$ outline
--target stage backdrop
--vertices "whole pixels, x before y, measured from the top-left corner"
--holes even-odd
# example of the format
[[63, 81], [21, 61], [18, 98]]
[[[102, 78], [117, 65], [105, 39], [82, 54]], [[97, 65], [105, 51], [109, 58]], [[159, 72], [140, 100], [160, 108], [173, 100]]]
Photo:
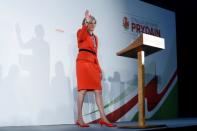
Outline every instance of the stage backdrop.
[[[99, 51], [98, 55], [103, 74], [102, 86], [105, 112], [111, 121], [128, 121], [137, 120], [138, 107], [137, 100], [137, 61], [134, 59], [116, 56], [116, 52], [127, 46], [142, 33], [145, 33], [164, 38], [166, 49], [146, 57], [145, 62], [146, 106], [146, 119], [165, 119], [177, 117], [177, 75], [175, 13], [167, 10], [156, 7], [138, 0], [13, 0], [1, 0], [0, 9], [0, 102], [0, 126], [39, 125], [64, 124], [71, 124], [75, 123], [76, 117], [76, 75], [75, 70], [76, 58], [78, 51], [77, 47], [76, 32], [81, 26], [85, 10], [88, 9], [97, 20], [95, 33], [99, 39]], [[95, 103], [94, 94], [88, 93], [85, 99], [83, 111], [83, 115], [86, 122], [91, 122], [99, 119], [99, 113]]]

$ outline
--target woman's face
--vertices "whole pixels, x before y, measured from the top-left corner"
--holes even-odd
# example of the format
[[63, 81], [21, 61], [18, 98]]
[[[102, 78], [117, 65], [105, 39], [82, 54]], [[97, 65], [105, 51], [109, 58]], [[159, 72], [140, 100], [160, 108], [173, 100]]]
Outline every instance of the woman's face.
[[95, 20], [91, 20], [93, 21], [89, 22], [88, 27], [89, 32], [90, 31], [94, 31], [96, 25], [96, 21]]

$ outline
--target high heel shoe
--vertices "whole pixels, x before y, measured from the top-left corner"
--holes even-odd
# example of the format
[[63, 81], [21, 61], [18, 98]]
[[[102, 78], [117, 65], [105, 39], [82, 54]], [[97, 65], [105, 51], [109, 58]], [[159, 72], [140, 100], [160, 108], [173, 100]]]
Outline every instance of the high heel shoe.
[[79, 121], [76, 121], [76, 125], [80, 126], [78, 127], [84, 127], [82, 128], [86, 127], [90, 127], [89, 126], [88, 124], [80, 124]]
[[108, 127], [116, 127], [116, 125], [111, 123], [109, 123], [105, 121], [102, 119], [100, 119], [98, 123], [102, 126], [103, 125], [107, 126]]

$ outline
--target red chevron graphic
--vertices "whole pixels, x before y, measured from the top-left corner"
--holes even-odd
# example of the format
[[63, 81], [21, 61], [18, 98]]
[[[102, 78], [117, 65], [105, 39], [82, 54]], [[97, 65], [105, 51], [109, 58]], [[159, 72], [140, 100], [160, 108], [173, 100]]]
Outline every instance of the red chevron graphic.
[[147, 100], [147, 103], [148, 107], [147, 107], [149, 112], [153, 110], [164, 96], [168, 90], [170, 86], [175, 78], [177, 74], [177, 72], [176, 70], [172, 77], [168, 83], [162, 91], [162, 92], [158, 94], [157, 91], [157, 84], [158, 80], [157, 77], [154, 77], [148, 84], [145, 89], [146, 90], [145, 92], [145, 96]]
[[[145, 87], [145, 97], [147, 100], [148, 111], [152, 111], [157, 105], [166, 93], [168, 90], [170, 86], [176, 77], [177, 73], [177, 70], [176, 70], [166, 86], [164, 88], [161, 93], [158, 94], [157, 91], [157, 84], [158, 80], [156, 75]], [[137, 104], [138, 100], [138, 95], [137, 95], [134, 97], [125, 104], [111, 113], [106, 116], [111, 122], [115, 122], [123, 116]], [[91, 122], [89, 123], [97, 123], [99, 119], [98, 119]]]

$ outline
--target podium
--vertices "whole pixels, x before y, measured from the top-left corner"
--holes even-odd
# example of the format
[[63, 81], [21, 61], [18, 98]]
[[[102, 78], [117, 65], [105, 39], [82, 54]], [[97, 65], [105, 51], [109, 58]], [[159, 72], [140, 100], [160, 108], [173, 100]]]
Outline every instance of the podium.
[[138, 104], [139, 108], [138, 119], [138, 125], [134, 126], [121, 126], [118, 128], [147, 128], [162, 127], [166, 125], [146, 125], [145, 122], [145, 110], [144, 85], [144, 73], [145, 71], [144, 66], [145, 56], [147, 56], [159, 51], [165, 49], [165, 47], [164, 38], [162, 38], [146, 34], [143, 33], [127, 47], [123, 49], [118, 52], [117, 53], [118, 56], [130, 57], [131, 58], [137, 58], [138, 66]]

